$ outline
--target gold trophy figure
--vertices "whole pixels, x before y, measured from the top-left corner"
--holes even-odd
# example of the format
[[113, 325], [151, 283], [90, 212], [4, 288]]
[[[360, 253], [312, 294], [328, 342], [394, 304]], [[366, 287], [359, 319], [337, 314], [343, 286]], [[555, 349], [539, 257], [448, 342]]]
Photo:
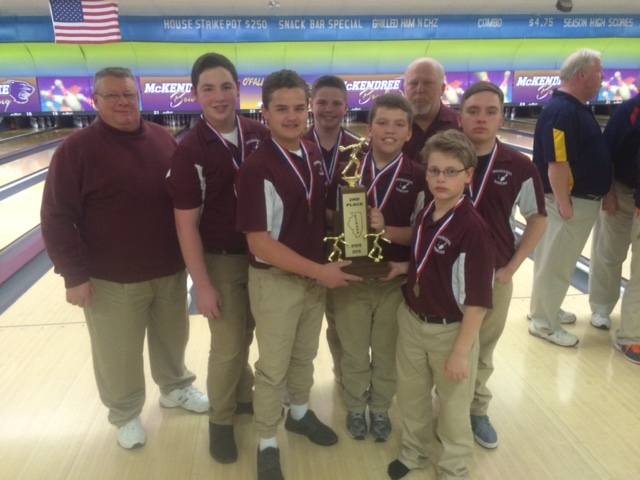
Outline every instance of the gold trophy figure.
[[342, 259], [342, 250], [340, 247], [340, 243], [346, 246], [350, 245], [344, 241], [344, 233], [342, 233], [338, 236], [328, 237], [323, 238], [324, 242], [333, 241], [332, 247], [332, 251], [328, 257], [328, 262], [341, 261]]
[[385, 242], [390, 244], [392, 242], [384, 237], [385, 230], [380, 231], [382, 232], [377, 233], [373, 233], [365, 235], [366, 238], [373, 238], [373, 245], [367, 256], [375, 262], [380, 262], [384, 258], [382, 254], [382, 247], [379, 242], [381, 240]]
[[[360, 167], [361, 163], [358, 154], [361, 153], [363, 147], [367, 140], [363, 137], [360, 136], [359, 143], [346, 146], [339, 146], [339, 151], [343, 152], [351, 150], [351, 152], [347, 166], [343, 169], [341, 178], [352, 188], [356, 187], [362, 177], [360, 173]], [[353, 167], [354, 173], [349, 177], [348, 173]]]

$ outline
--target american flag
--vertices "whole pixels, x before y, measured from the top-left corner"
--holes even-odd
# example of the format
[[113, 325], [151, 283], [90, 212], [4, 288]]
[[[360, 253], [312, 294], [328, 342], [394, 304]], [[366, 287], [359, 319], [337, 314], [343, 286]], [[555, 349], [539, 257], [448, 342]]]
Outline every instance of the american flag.
[[118, 19], [118, 5], [116, 1], [100, 0], [49, 0], [51, 13], [54, 29], [56, 43], [69, 43], [73, 44], [88, 43], [109, 43], [122, 41]]

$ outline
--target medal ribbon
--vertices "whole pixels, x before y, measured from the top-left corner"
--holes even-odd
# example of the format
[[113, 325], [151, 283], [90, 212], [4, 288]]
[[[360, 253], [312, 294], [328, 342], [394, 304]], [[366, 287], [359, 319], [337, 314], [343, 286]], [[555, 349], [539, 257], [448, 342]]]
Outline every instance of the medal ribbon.
[[[342, 141], [342, 129], [340, 129], [339, 135], [336, 143], [334, 147], [332, 157], [329, 164], [327, 170], [328, 176], [328, 180], [329, 184], [333, 179], [334, 174], [337, 164], [338, 155], [339, 151], [339, 147]], [[313, 133], [315, 140], [321, 152], [322, 152], [322, 148], [320, 140], [314, 127]]]
[[[371, 180], [371, 184], [367, 190], [367, 196], [372, 197], [373, 199], [374, 206], [380, 210], [384, 208], [388, 202], [392, 191], [394, 187], [403, 163], [403, 156], [402, 152], [391, 162], [376, 174], [375, 162], [373, 158], [372, 151], [369, 151], [366, 156], [363, 163], [362, 169], [363, 172], [368, 161], [369, 165], [369, 171]], [[395, 171], [393, 172], [391, 180], [385, 192], [381, 203], [378, 202], [377, 185], [383, 176], [394, 167], [395, 165]]]
[[237, 147], [240, 152], [240, 158], [236, 158], [233, 153], [233, 151], [230, 144], [216, 128], [212, 126], [206, 118], [202, 114], [201, 116], [207, 125], [213, 133], [214, 133], [227, 149], [230, 152], [235, 170], [237, 171], [244, 160], [244, 137], [239, 119], [236, 114], [236, 122], [238, 133], [238, 145]]
[[497, 155], [497, 141], [491, 153], [490, 158], [481, 181], [477, 192], [478, 193], [474, 193], [473, 182], [469, 185], [469, 190], [472, 203], [476, 208], [480, 201], [483, 196], [485, 189], [491, 175], [495, 162]]
[[296, 165], [289, 151], [283, 148], [272, 138], [271, 139], [280, 152], [283, 157], [294, 172], [305, 190], [309, 211], [311, 211], [311, 202], [314, 186], [314, 177], [311, 162], [310, 164], [309, 156], [302, 142], [300, 144], [302, 152], [302, 156], [308, 168], [310, 181], [308, 187], [301, 172]]
[[421, 260], [418, 263], [419, 255], [419, 246], [422, 240], [424, 220], [428, 215], [432, 213], [431, 210], [434, 204], [433, 200], [424, 211], [417, 230], [417, 234], [413, 250], [413, 254], [416, 261], [417, 269], [416, 268], [417, 273], [416, 282], [418, 283], [421, 274], [435, 246], [437, 239], [449, 225], [456, 211], [462, 202], [465, 196], [463, 195], [456, 204], [446, 219], [444, 220], [432, 239]]

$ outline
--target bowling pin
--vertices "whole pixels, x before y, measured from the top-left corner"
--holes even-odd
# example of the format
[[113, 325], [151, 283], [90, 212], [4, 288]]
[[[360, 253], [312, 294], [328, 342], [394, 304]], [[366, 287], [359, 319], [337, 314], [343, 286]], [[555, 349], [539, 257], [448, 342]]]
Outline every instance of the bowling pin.
[[629, 86], [622, 80], [621, 76], [621, 72], [617, 71], [613, 74], [618, 83], [618, 94], [622, 100], [627, 100], [631, 98], [631, 92]]
[[503, 80], [499, 88], [503, 92], [505, 100], [506, 101], [507, 100], [508, 86], [508, 81], [510, 77], [511, 73], [510, 71], [505, 71]]
[[67, 106], [73, 111], [84, 111], [81, 103], [78, 99], [73, 93], [66, 89], [63, 83], [59, 78], [54, 81], [55, 86], [62, 92], [64, 100]]

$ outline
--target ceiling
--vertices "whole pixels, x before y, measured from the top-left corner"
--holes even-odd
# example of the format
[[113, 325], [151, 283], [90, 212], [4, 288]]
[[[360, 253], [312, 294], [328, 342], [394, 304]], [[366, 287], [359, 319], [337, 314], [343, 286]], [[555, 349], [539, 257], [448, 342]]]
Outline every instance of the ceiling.
[[[353, 0], [202, 0], [118, 0], [120, 15], [177, 16], [292, 16], [333, 15], [337, 16], [350, 15], [369, 16], [374, 15], [428, 15], [461, 14], [475, 15], [490, 14], [537, 14], [542, 15], [561, 14], [555, 7], [556, 0], [393, 0], [389, 1]], [[570, 15], [605, 14], [613, 15], [628, 14], [640, 15], [640, 0], [573, 0], [574, 7]], [[0, 16], [49, 16], [48, 0], [1, 0], [0, 9]], [[275, 3], [281, 5], [277, 7], [268, 6]]]

